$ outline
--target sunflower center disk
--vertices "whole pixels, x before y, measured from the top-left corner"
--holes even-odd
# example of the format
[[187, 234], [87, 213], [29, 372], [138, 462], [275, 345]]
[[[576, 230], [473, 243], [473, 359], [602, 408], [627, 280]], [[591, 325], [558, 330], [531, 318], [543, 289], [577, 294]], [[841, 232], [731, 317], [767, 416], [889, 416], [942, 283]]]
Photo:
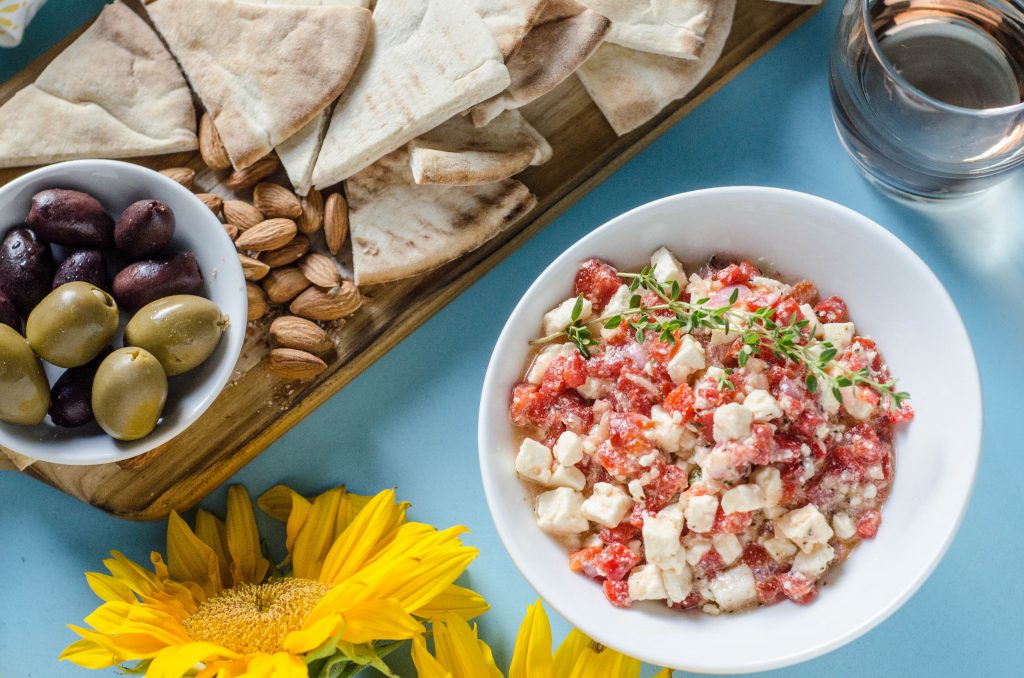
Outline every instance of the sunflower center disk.
[[242, 654], [278, 652], [287, 634], [300, 628], [315, 606], [328, 593], [329, 587], [311, 579], [287, 578], [256, 585], [244, 584], [226, 590], [202, 603], [196, 612], [185, 620], [183, 624], [191, 639], [198, 642], [212, 642]]

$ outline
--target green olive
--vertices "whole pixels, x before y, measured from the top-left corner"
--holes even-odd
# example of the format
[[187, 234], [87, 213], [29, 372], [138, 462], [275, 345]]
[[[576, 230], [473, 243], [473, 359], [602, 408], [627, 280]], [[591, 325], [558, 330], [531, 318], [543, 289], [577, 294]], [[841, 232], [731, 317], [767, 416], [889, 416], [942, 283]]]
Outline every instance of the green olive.
[[216, 348], [227, 324], [227, 319], [213, 302], [202, 297], [191, 295], [174, 295], [156, 300], [141, 308], [132, 318], [125, 328], [125, 344], [142, 348], [153, 354], [161, 364], [169, 377], [189, 371], [206, 361]]
[[31, 311], [26, 324], [26, 336], [31, 347], [41, 358], [57, 366], [71, 368], [86, 364], [108, 345], [118, 330], [119, 318], [117, 304], [109, 294], [89, 283], [78, 281], [64, 284], [52, 291]]
[[41, 422], [46, 414], [50, 399], [48, 382], [40, 362], [26, 341], [17, 331], [6, 325], [0, 325], [0, 420], [14, 424], [35, 425]]
[[128, 441], [145, 437], [154, 429], [162, 414], [168, 391], [167, 378], [159, 362], [152, 354], [142, 348], [126, 347], [113, 352], [101, 363], [94, 380], [92, 390], [92, 406], [96, 420], [109, 435], [117, 439]]

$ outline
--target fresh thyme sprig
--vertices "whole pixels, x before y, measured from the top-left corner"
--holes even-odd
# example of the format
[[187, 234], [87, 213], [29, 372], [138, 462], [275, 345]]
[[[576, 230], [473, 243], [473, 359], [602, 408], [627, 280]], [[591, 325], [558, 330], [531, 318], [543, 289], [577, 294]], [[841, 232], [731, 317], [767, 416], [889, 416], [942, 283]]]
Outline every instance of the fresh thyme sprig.
[[[624, 324], [634, 333], [637, 343], [643, 343], [649, 332], [655, 332], [661, 341], [674, 344], [677, 334], [688, 334], [702, 328], [736, 334], [742, 340], [737, 359], [741, 369], [756, 354], [768, 350], [775, 358], [806, 367], [805, 385], [812, 394], [826, 387], [838, 401], [842, 400], [841, 388], [857, 385], [870, 388], [886, 399], [891, 410], [898, 410], [910, 396], [906, 391], [896, 391], [896, 380], [881, 382], [873, 378], [867, 368], [855, 370], [835, 361], [838, 351], [830, 342], [812, 340], [805, 343], [803, 331], [810, 321], [797, 319], [795, 314], [785, 323], [775, 321], [775, 309], [766, 307], [750, 312], [735, 309], [739, 290], [734, 290], [727, 305], [713, 308], [708, 306], [710, 298], [703, 298], [691, 303], [680, 299], [681, 289], [678, 282], [662, 283], [654, 277], [654, 266], [646, 266], [638, 273], [618, 273], [629, 282], [629, 290], [634, 293], [626, 309], [584, 322], [581, 318], [584, 300], [582, 293], [577, 297], [570, 323], [565, 330], [531, 341], [532, 346], [560, 340], [572, 341], [584, 358], [590, 358], [590, 347], [599, 344], [590, 328], [599, 325], [607, 329], [617, 329]], [[639, 290], [653, 292], [663, 303], [646, 305]], [[725, 370], [718, 380], [720, 388], [736, 389], [728, 378], [732, 370]]]

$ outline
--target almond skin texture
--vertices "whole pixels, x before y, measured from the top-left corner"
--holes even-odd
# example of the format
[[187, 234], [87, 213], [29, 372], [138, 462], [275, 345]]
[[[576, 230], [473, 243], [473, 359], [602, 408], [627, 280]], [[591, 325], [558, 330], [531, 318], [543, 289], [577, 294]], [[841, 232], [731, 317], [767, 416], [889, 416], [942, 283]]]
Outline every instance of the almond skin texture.
[[310, 188], [309, 192], [300, 200], [302, 211], [298, 224], [300, 232], [307, 234], [313, 233], [318, 231], [323, 227], [324, 213], [324, 203], [321, 192], [314, 188]]
[[285, 187], [271, 183], [260, 183], [255, 186], [253, 194], [253, 206], [269, 218], [279, 217], [297, 219], [303, 214], [301, 204], [297, 196]]
[[248, 305], [247, 321], [252, 321], [262, 318], [268, 312], [268, 306], [264, 292], [259, 286], [251, 282], [247, 282], [246, 285]]
[[265, 278], [271, 269], [263, 262], [243, 254], [238, 255], [245, 279], [249, 281], [258, 281]]
[[310, 244], [308, 239], [305, 235], [299, 234], [282, 248], [263, 252], [260, 259], [270, 267], [274, 268], [291, 264], [299, 260], [309, 250]]
[[328, 288], [341, 284], [341, 276], [334, 263], [333, 259], [325, 255], [317, 253], [308, 253], [299, 262], [298, 267], [305, 277], [318, 286]]
[[279, 218], [267, 220], [242, 232], [234, 243], [239, 250], [247, 250], [259, 252], [278, 249], [289, 243], [297, 235], [297, 227], [293, 220]]
[[246, 168], [232, 172], [225, 181], [225, 185], [230, 189], [236, 191], [254, 186], [278, 169], [280, 163], [278, 157], [272, 153]]
[[199, 123], [199, 148], [202, 159], [207, 166], [215, 170], [224, 170], [231, 167], [231, 162], [211, 117], [208, 113], [204, 113]]
[[160, 170], [160, 173], [187, 188], [191, 190], [194, 183], [195, 175], [195, 171], [187, 167], [177, 167]]
[[349, 281], [345, 281], [341, 284], [329, 290], [323, 290], [317, 287], [309, 287], [291, 302], [289, 309], [292, 314], [311, 320], [324, 321], [336, 320], [350, 315], [358, 310], [362, 303], [362, 298], [357, 288]]
[[279, 304], [285, 303], [293, 299], [301, 292], [310, 286], [311, 282], [302, 274], [297, 267], [291, 266], [272, 270], [262, 282], [263, 288], [271, 302]]
[[218, 195], [210, 193], [199, 193], [195, 195], [208, 208], [216, 215], [221, 215], [224, 200]]
[[269, 334], [279, 347], [296, 349], [310, 353], [320, 355], [328, 353], [335, 348], [334, 343], [326, 332], [314, 322], [294, 316], [280, 316], [271, 323], [269, 330]]
[[234, 224], [241, 230], [245, 230], [257, 225], [265, 220], [264, 215], [257, 209], [253, 206], [243, 201], [237, 200], [228, 200], [223, 203], [223, 212], [225, 221]]
[[348, 205], [343, 195], [335, 192], [328, 197], [325, 205], [324, 222], [325, 236], [328, 248], [332, 254], [337, 254], [343, 245], [349, 226]]
[[232, 241], [236, 240], [239, 234], [239, 230], [237, 226], [233, 224], [229, 223], [222, 224], [229, 237]]
[[267, 361], [268, 368], [271, 373], [286, 379], [303, 380], [313, 378], [326, 370], [327, 366], [325, 362], [316, 356], [304, 351], [288, 348], [275, 348], [269, 353]]

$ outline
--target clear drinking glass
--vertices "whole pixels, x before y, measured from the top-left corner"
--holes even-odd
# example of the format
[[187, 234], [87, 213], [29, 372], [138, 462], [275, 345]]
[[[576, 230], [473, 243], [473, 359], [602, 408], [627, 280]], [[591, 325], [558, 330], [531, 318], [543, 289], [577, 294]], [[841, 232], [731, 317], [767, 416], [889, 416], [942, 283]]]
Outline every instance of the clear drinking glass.
[[847, 0], [840, 21], [830, 63], [830, 84], [834, 120], [842, 142], [862, 172], [875, 183], [910, 198], [939, 200], [976, 194], [1006, 178], [1008, 171], [1024, 163], [1024, 2], [1020, 0]]

